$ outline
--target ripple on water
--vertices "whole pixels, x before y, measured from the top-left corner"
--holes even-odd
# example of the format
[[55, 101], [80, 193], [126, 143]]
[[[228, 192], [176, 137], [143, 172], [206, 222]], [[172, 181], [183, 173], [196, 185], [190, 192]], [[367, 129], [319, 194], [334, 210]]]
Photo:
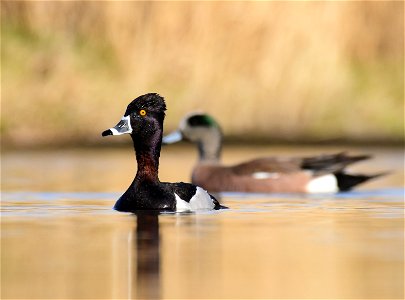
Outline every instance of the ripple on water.
[[103, 214], [107, 214], [112, 212], [111, 208], [115, 201], [119, 197], [119, 193], [109, 193], [75, 192], [73, 193], [65, 192], [2, 192], [2, 217], [22, 216], [27, 217], [42, 217], [60, 215], [66, 215], [80, 213]]
[[[333, 194], [302, 195], [298, 194], [267, 194], [225, 193], [220, 195], [222, 202], [230, 207], [232, 214], [254, 213], [291, 212], [315, 210], [343, 211], [358, 210], [369, 210], [380, 217], [391, 218], [403, 217], [404, 189], [379, 189], [377, 190], [364, 190]], [[118, 193], [72, 192], [2, 192], [2, 217], [23, 216], [37, 217], [83, 213], [90, 214], [109, 214], [114, 213], [112, 207], [121, 194]]]

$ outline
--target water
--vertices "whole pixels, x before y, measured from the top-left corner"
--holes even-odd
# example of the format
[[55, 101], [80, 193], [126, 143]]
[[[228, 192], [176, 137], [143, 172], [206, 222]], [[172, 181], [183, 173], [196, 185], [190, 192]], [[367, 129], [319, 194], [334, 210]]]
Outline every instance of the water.
[[[129, 184], [134, 174], [134, 157], [130, 149], [35, 151], [2, 153], [2, 203], [1, 234], [2, 298], [78, 299], [137, 298], [354, 298], [404, 298], [404, 205], [403, 152], [399, 149], [351, 149], [354, 153], [365, 152], [375, 154], [375, 160], [358, 164], [353, 171], [376, 172], [389, 169], [393, 174], [367, 184], [353, 192], [334, 195], [274, 195], [229, 193], [222, 195], [222, 202], [231, 209], [220, 211], [182, 214], [138, 215], [114, 212], [111, 208], [116, 200]], [[162, 151], [160, 177], [166, 181], [187, 181], [196, 156], [191, 147], [169, 147]], [[316, 148], [240, 147], [229, 147], [224, 154], [225, 162], [230, 163], [257, 156], [307, 154], [336, 151], [341, 148]]]

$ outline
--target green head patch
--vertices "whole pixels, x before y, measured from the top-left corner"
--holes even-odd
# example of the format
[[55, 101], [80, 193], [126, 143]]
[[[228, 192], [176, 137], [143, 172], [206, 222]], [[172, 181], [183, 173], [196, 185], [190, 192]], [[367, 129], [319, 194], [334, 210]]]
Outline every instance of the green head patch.
[[200, 115], [195, 115], [191, 116], [188, 120], [188, 124], [193, 127], [199, 126], [210, 127], [216, 127], [218, 126], [214, 119], [210, 116], [205, 114], [198, 114]]

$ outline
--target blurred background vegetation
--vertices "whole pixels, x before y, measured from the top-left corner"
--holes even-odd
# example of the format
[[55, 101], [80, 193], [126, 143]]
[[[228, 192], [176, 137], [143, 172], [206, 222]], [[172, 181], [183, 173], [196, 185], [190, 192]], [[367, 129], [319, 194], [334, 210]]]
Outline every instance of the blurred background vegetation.
[[[113, 1], [1, 1], [1, 102], [1, 131], [3, 147], [27, 147], [73, 145], [90, 145], [107, 143], [100, 136], [101, 131], [116, 124], [132, 99], [146, 92], [157, 92], [166, 98], [168, 106], [165, 131], [174, 130], [183, 114], [196, 110], [206, 111], [217, 118], [229, 140], [275, 142], [331, 142], [399, 144], [404, 142], [404, 1], [252, 2], [135, 2]], [[130, 139], [110, 139], [107, 144], [126, 142]]]

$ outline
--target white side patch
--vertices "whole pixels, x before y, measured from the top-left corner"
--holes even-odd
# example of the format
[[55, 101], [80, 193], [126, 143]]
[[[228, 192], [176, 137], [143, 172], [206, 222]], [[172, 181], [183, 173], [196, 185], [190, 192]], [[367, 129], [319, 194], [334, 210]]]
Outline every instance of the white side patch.
[[212, 209], [216, 206], [208, 193], [208, 192], [200, 187], [197, 187], [196, 192], [196, 194], [191, 198], [190, 203], [191, 207], [193, 210], [202, 209]]
[[187, 202], [183, 200], [175, 193], [176, 205], [176, 211], [187, 211], [191, 210], [190, 204]]
[[337, 181], [336, 177], [332, 174], [328, 174], [328, 175], [321, 176], [313, 179], [306, 185], [306, 191], [309, 193], [333, 193], [338, 192], [338, 188]]
[[197, 187], [195, 195], [193, 196], [189, 202], [185, 201], [182, 199], [175, 193], [176, 203], [176, 211], [188, 211], [203, 210], [212, 209], [216, 206], [208, 193], [208, 192], [203, 189], [199, 187]]
[[256, 179], [276, 179], [280, 177], [279, 173], [263, 172], [256, 172], [252, 174], [252, 177]]

